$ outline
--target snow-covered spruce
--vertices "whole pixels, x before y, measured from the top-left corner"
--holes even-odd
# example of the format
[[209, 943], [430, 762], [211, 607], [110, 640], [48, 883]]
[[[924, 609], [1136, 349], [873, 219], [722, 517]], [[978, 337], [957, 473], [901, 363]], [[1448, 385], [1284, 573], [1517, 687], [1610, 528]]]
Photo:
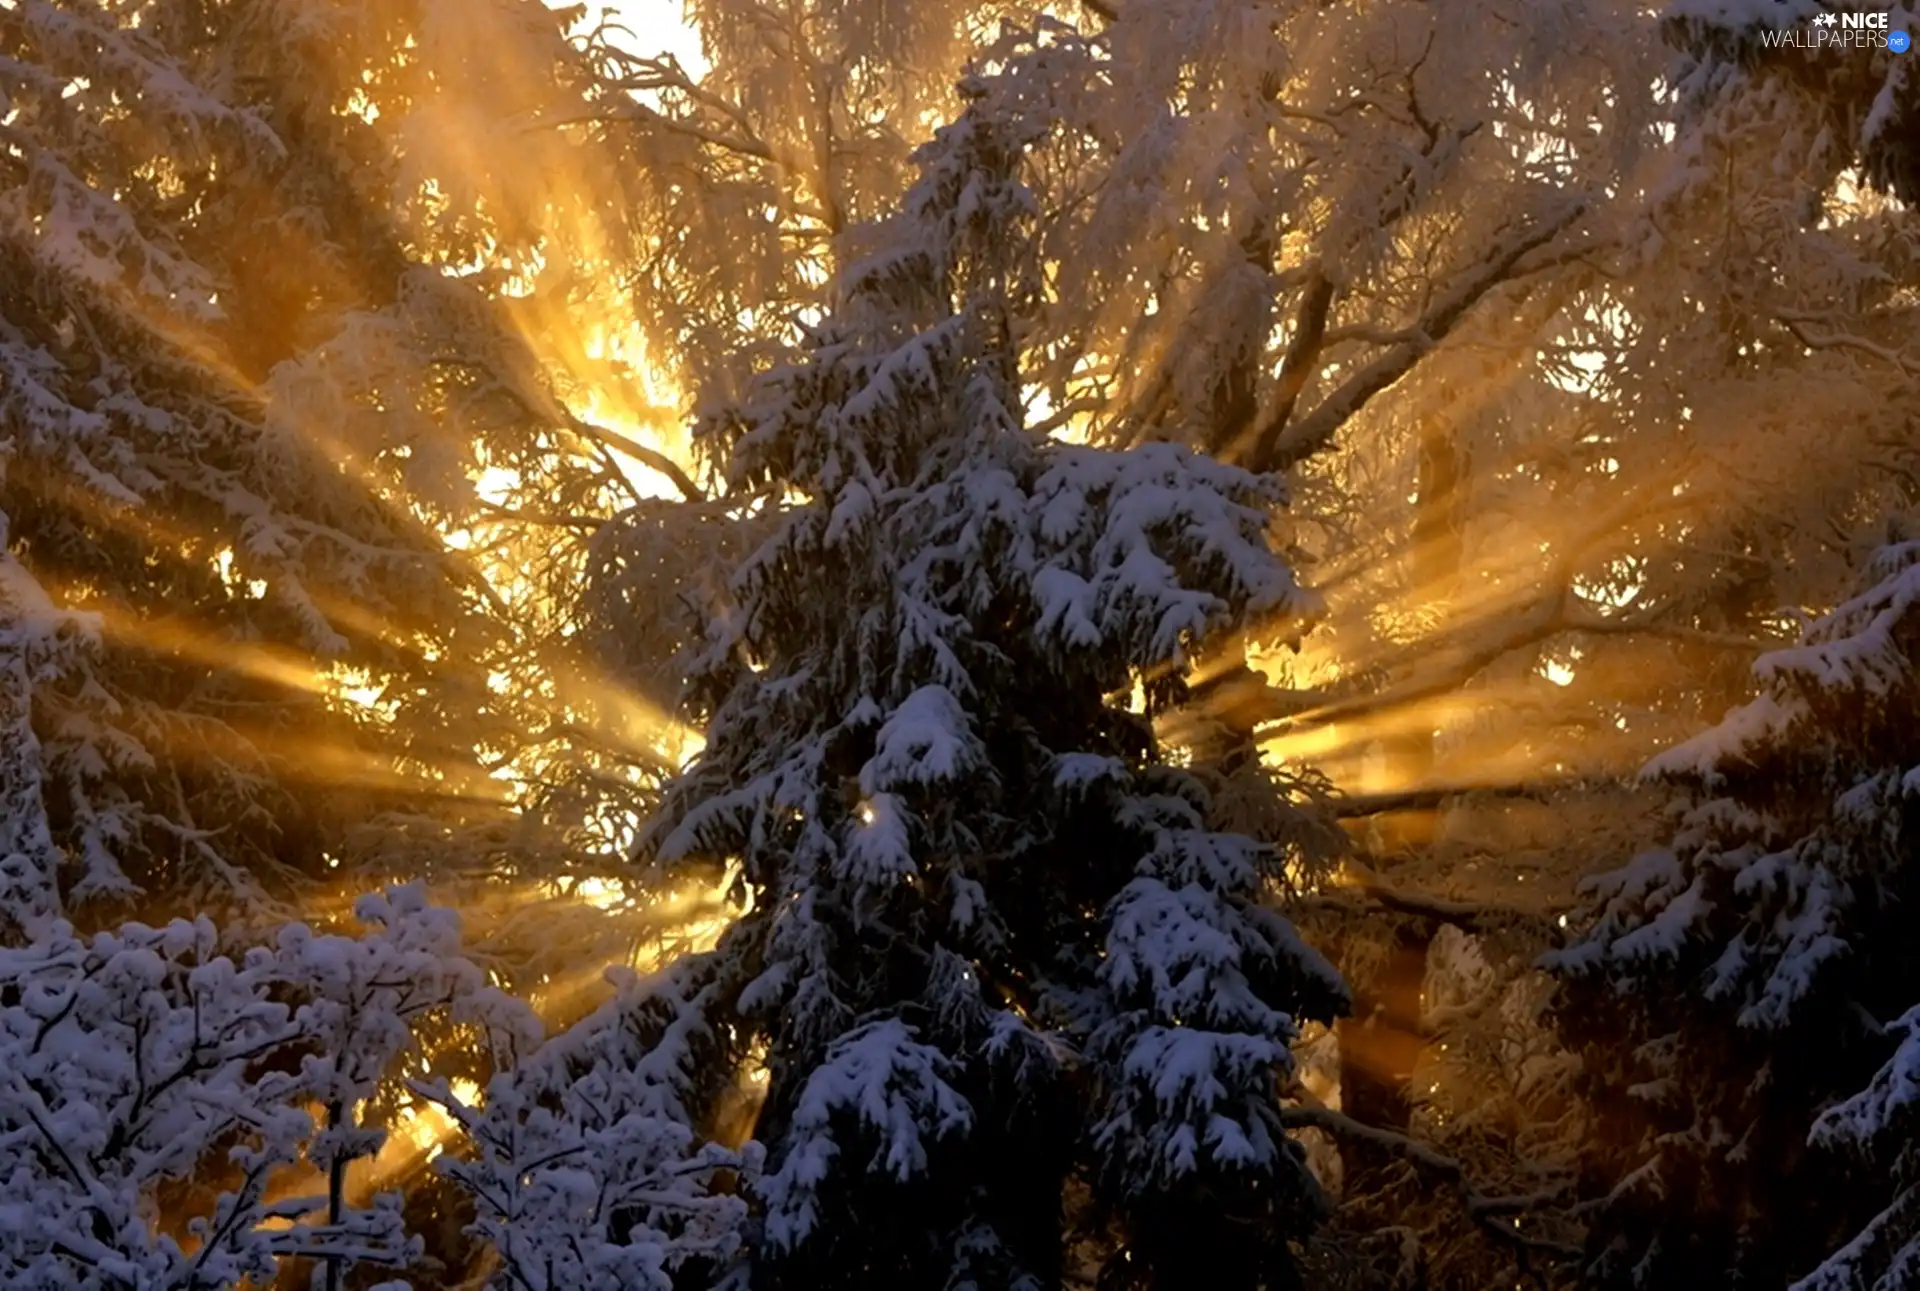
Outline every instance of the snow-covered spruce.
[[[771, 373], [748, 404], [707, 427], [726, 446], [735, 484], [782, 508], [776, 532], [737, 571], [733, 611], [713, 628], [691, 691], [709, 740], [643, 841], [643, 859], [668, 876], [739, 861], [751, 907], [703, 962], [699, 1016], [740, 1062], [763, 1047], [769, 1085], [758, 1128], [766, 1170], [751, 1186], [762, 1237], [740, 1273], [757, 1286], [1047, 1286], [1060, 1277], [1068, 1222], [1089, 1225], [1110, 1252], [1113, 1285], [1182, 1286], [1206, 1249], [1212, 1287], [1272, 1286], [1291, 1267], [1285, 1243], [1309, 1223], [1316, 1192], [1278, 1119], [1278, 1090], [1298, 1018], [1328, 1018], [1345, 1004], [1337, 976], [1268, 905], [1281, 858], [1244, 838], [1214, 831], [1201, 781], [1165, 760], [1147, 714], [1178, 696], [1193, 648], [1212, 632], [1283, 620], [1307, 601], [1264, 538], [1273, 484], [1164, 443], [1114, 453], [1059, 444], [1023, 428], [1012, 342], [1033, 299], [1028, 196], [1014, 178], [1023, 150], [1043, 124], [969, 112], [921, 152], [922, 175], [901, 217], [878, 228], [803, 363]], [[1126, 703], [1142, 680], [1148, 713]]]
[[362, 1206], [332, 1203], [330, 1184], [352, 1160], [377, 1152], [386, 1135], [357, 1123], [357, 1110], [414, 1044], [415, 1029], [428, 1014], [502, 1036], [532, 1034], [525, 1007], [488, 988], [482, 971], [461, 956], [454, 914], [427, 906], [416, 888], [361, 900], [356, 912], [371, 928], [359, 938], [318, 934], [300, 924], [236, 960], [219, 953], [215, 930], [206, 919], [154, 928], [134, 924], [86, 938], [59, 923], [28, 947], [0, 950], [0, 1283], [14, 1291], [215, 1291], [272, 1278], [288, 1256], [349, 1268], [407, 1264], [417, 1248], [402, 1227], [399, 1197], [381, 1194]]
[[1884, 48], [1810, 50], [1803, 42], [1822, 34], [1813, 21], [1829, 11], [1886, 12], [1894, 31], [1913, 27], [1913, 6], [1829, 4], [1814, 0], [1672, 0], [1660, 16], [1668, 40], [1680, 53], [1669, 78], [1683, 103], [1698, 110], [1740, 91], [1741, 82], [1767, 76], [1793, 88], [1804, 109], [1820, 115], [1847, 156], [1842, 166], [1857, 160], [1866, 182], [1909, 203], [1920, 199], [1920, 78], [1911, 61]]
[[1763, 692], [1712, 730], [1655, 758], [1645, 774], [1691, 788], [1670, 844], [1589, 883], [1597, 905], [1589, 932], [1549, 962], [1570, 982], [1566, 1029], [1586, 1046], [1610, 1141], [1625, 1147], [1612, 1173], [1617, 1185], [1595, 1229], [1596, 1271], [1604, 1285], [1665, 1286], [1738, 1274], [1770, 1287], [1804, 1274], [1803, 1291], [1920, 1287], [1920, 1197], [1913, 1193], [1912, 1107], [1920, 1055], [1913, 1038], [1920, 965], [1910, 923], [1920, 877], [1920, 541], [1883, 547], [1869, 567], [1866, 590], [1812, 624], [1798, 645], [1762, 656], [1754, 668]]

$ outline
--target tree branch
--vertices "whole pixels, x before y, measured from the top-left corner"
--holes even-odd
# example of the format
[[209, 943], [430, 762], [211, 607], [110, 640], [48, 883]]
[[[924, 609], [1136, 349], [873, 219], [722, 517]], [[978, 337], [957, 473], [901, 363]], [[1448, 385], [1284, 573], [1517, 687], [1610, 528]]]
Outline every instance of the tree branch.
[[1383, 907], [1396, 912], [1430, 919], [1455, 926], [1466, 932], [1478, 932], [1482, 910], [1478, 906], [1400, 889], [1388, 883], [1369, 867], [1352, 857], [1347, 857], [1340, 874], [1350, 876], [1345, 882], [1335, 879], [1339, 886], [1352, 888]]
[[1849, 334], [1815, 334], [1806, 330], [1804, 317], [1784, 312], [1776, 315], [1776, 319], [1806, 348], [1815, 350], [1848, 349], [1868, 355], [1894, 367], [1910, 380], [1919, 375], [1905, 356], [1889, 347]]
[[506, 521], [553, 527], [575, 528], [589, 533], [597, 531], [607, 523], [604, 517], [517, 509], [484, 501], [480, 503], [483, 510]]
[[[1326, 344], [1327, 324], [1334, 293], [1333, 282], [1316, 262], [1310, 270], [1290, 341], [1283, 358], [1275, 395], [1276, 402], [1266, 425], [1274, 433], [1285, 427], [1308, 380], [1317, 369]], [[1225, 444], [1213, 447], [1216, 452], [1229, 447]]]
[[1469, 1217], [1494, 1240], [1517, 1249], [1567, 1259], [1580, 1259], [1584, 1253], [1578, 1246], [1526, 1234], [1499, 1219], [1552, 1202], [1565, 1194], [1565, 1186], [1523, 1196], [1485, 1197], [1470, 1184], [1464, 1164], [1406, 1135], [1363, 1123], [1327, 1107], [1292, 1106], [1281, 1108], [1281, 1124], [1293, 1128], [1313, 1128], [1348, 1141], [1364, 1143], [1398, 1157], [1454, 1186]]
[[681, 467], [664, 454], [617, 431], [588, 422], [576, 415], [568, 414], [568, 423], [572, 429], [607, 447], [615, 449], [667, 477], [688, 501], [702, 501], [706, 496]]
[[1490, 797], [1541, 798], [1578, 782], [1571, 778], [1551, 778], [1539, 780], [1512, 782], [1454, 782], [1421, 786], [1401, 791], [1336, 798], [1331, 802], [1332, 814], [1338, 819], [1361, 819], [1393, 812], [1433, 808], [1452, 798], [1470, 794]]
[[1498, 247], [1438, 298], [1425, 315], [1406, 331], [1410, 339], [1394, 346], [1354, 374], [1296, 423], [1273, 415], [1258, 429], [1248, 461], [1249, 468], [1262, 472], [1285, 470], [1328, 447], [1345, 424], [1375, 396], [1409, 372], [1428, 351], [1447, 337], [1483, 297], [1513, 276], [1516, 265], [1529, 253], [1553, 240], [1585, 212], [1585, 202], [1573, 201]]

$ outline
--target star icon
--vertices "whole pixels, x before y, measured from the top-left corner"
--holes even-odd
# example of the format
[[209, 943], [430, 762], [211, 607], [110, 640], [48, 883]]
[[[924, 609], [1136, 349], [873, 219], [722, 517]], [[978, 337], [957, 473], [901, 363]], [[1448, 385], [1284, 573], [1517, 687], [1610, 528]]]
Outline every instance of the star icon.
[[1837, 24], [1836, 14], [1831, 12], [1823, 12], [1812, 19], [1814, 26], [1831, 27]]

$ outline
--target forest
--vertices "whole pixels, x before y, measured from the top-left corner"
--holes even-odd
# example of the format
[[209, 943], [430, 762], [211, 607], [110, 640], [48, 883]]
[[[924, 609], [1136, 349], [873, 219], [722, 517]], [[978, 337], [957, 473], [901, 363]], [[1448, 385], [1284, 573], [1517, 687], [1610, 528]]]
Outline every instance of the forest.
[[1920, 626], [1920, 61], [1901, 0], [602, 0], [0, 0], [0, 1291], [1920, 1291], [1920, 921]]

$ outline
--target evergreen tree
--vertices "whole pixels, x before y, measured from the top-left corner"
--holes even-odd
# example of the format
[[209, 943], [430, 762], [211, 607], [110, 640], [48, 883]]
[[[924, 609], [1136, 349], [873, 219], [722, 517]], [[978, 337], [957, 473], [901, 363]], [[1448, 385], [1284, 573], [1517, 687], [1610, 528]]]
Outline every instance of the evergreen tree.
[[1016, 178], [1043, 121], [980, 109], [938, 133], [902, 215], [877, 227], [801, 362], [768, 375], [751, 401], [707, 425], [737, 488], [765, 498], [775, 532], [743, 563], [693, 674], [692, 705], [706, 723], [706, 751], [668, 793], [641, 853], [663, 878], [738, 864], [748, 910], [695, 970], [710, 980], [701, 1013], [737, 1061], [764, 1061], [769, 1081], [756, 1132], [767, 1161], [752, 1189], [761, 1235], [750, 1270], [756, 1286], [1049, 1287], [1062, 1277], [1067, 1215], [1100, 1229], [1107, 1285], [1254, 1287], [1288, 1282], [1287, 1242], [1310, 1222], [1316, 1189], [1280, 1124], [1278, 1094], [1298, 1022], [1342, 1007], [1340, 982], [1273, 908], [1287, 856], [1214, 827], [1205, 783], [1155, 740], [1151, 716], [1179, 698], [1193, 653], [1210, 634], [1251, 618], [1284, 619], [1309, 603], [1265, 544], [1272, 484], [1165, 444], [1116, 453], [1064, 446], [1023, 427], [1015, 344], [1034, 299], [1030, 197]]
[[[1799, 645], [1764, 655], [1754, 667], [1763, 691], [1712, 730], [1657, 757], [1645, 774], [1689, 788], [1670, 843], [1591, 883], [1596, 902], [1591, 928], [1548, 962], [1568, 981], [1563, 1024], [1587, 1056], [1600, 1122], [1604, 1202], [1592, 1232], [1593, 1273], [1600, 1285], [1647, 1287], [1700, 1284], [1776, 1287], [1812, 1271], [1849, 1236], [1861, 1237], [1801, 1285], [1809, 1288], [1913, 1286], [1914, 1255], [1906, 1119], [1912, 1094], [1910, 1040], [1888, 1061], [1894, 1040], [1910, 1033], [1920, 974], [1907, 914], [1920, 891], [1912, 767], [1920, 760], [1920, 542], [1885, 546], [1869, 564], [1865, 590], [1809, 626]], [[1852, 1145], [1882, 1154], [1877, 1168], [1854, 1153], [1827, 1150]]]
[[[1674, 0], [1661, 15], [1665, 36], [1679, 54], [1672, 80], [1683, 100], [1696, 109], [1743, 94], [1746, 82], [1769, 81], [1787, 88], [1804, 112], [1831, 136], [1842, 165], [1858, 164], [1866, 181], [1908, 203], [1920, 200], [1920, 83], [1909, 70], [1912, 63], [1885, 43], [1885, 35], [1913, 27], [1912, 8], [1799, 0]], [[1855, 43], [1841, 44], [1841, 30], [1822, 30], [1814, 21], [1827, 13], [1872, 13], [1892, 20], [1877, 42], [1867, 44], [1873, 33], [1861, 30]]]

